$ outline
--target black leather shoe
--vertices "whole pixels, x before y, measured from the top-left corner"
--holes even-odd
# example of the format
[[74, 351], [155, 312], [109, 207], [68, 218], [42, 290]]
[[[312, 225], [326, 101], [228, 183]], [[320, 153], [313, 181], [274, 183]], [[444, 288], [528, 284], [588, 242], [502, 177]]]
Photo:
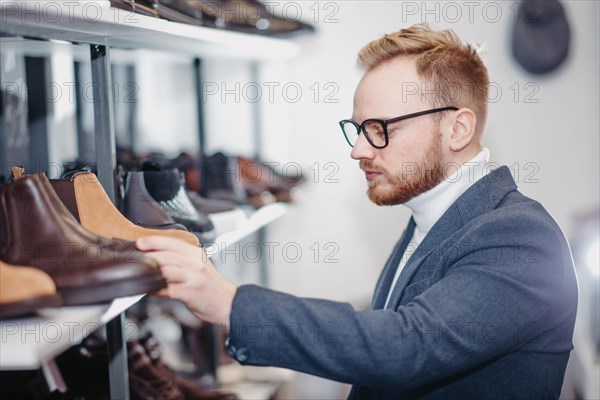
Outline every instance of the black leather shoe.
[[221, 199], [235, 202], [239, 204], [246, 205], [250, 204], [247, 193], [242, 183], [241, 177], [237, 166], [237, 162], [234, 157], [230, 157], [221, 152], [217, 152], [211, 156], [205, 158], [202, 167], [202, 172], [205, 178], [203, 182], [206, 186], [206, 190], [208, 198]]
[[197, 158], [187, 153], [181, 153], [179, 156], [169, 161], [170, 166], [178, 169], [184, 174], [185, 180], [185, 185], [188, 190], [188, 195], [199, 212], [208, 214], [224, 212], [234, 210], [236, 206], [235, 202], [221, 199], [210, 199], [200, 196], [201, 190], [201, 181], [202, 169]]
[[235, 210], [236, 206], [235, 202], [226, 200], [218, 199], [212, 199], [201, 197], [198, 193], [190, 191], [186, 191], [195, 208], [200, 212], [208, 214], [218, 213], [230, 211]]

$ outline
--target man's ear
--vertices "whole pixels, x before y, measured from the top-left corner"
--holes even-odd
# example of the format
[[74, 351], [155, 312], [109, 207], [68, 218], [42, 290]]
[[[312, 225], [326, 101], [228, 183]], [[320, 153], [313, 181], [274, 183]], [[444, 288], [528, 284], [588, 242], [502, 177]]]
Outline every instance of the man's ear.
[[462, 150], [465, 148], [475, 140], [476, 132], [477, 118], [474, 112], [468, 108], [462, 108], [455, 112], [450, 128], [449, 146], [451, 150], [457, 152]]

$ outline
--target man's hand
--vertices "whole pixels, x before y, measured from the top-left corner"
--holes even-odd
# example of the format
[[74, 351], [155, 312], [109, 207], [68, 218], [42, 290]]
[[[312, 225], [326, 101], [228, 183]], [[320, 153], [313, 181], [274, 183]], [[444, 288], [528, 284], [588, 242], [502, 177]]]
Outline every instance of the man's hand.
[[168, 283], [167, 292], [168, 297], [182, 301], [199, 319], [212, 323], [224, 324], [229, 327], [232, 304], [237, 290], [236, 286], [219, 274], [214, 266], [209, 260], [203, 248], [194, 246], [173, 238], [158, 236], [151, 236], [136, 240], [137, 247], [159, 263], [163, 274]]

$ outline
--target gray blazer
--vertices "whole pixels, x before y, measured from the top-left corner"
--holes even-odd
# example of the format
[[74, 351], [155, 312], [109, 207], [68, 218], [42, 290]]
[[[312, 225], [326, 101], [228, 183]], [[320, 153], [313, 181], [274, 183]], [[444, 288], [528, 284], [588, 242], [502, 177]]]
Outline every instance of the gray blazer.
[[228, 352], [242, 364], [278, 366], [352, 384], [351, 399], [457, 398], [506, 399], [510, 398], [535, 399], [558, 398], [570, 352], [577, 304], [577, 284], [569, 247], [560, 228], [541, 205], [520, 193], [507, 167], [501, 167], [475, 183], [452, 205], [428, 233], [401, 273], [386, 309], [382, 309], [396, 269], [415, 228], [412, 218], [386, 264], [376, 286], [371, 310], [356, 311], [346, 303], [296, 297], [253, 285], [240, 286], [234, 300], [231, 317], [231, 332], [226, 344]]

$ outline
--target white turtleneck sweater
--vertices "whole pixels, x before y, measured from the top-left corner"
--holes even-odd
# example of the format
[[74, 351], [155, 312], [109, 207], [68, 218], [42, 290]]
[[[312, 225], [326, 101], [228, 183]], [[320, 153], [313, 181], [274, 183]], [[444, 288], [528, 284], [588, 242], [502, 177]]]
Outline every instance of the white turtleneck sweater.
[[414, 252], [433, 226], [456, 200], [477, 181], [490, 171], [487, 167], [490, 154], [488, 148], [483, 148], [478, 154], [442, 182], [433, 188], [408, 201], [404, 205], [411, 209], [416, 226], [412, 237], [402, 257], [396, 272], [385, 303], [386, 307], [401, 272]]

